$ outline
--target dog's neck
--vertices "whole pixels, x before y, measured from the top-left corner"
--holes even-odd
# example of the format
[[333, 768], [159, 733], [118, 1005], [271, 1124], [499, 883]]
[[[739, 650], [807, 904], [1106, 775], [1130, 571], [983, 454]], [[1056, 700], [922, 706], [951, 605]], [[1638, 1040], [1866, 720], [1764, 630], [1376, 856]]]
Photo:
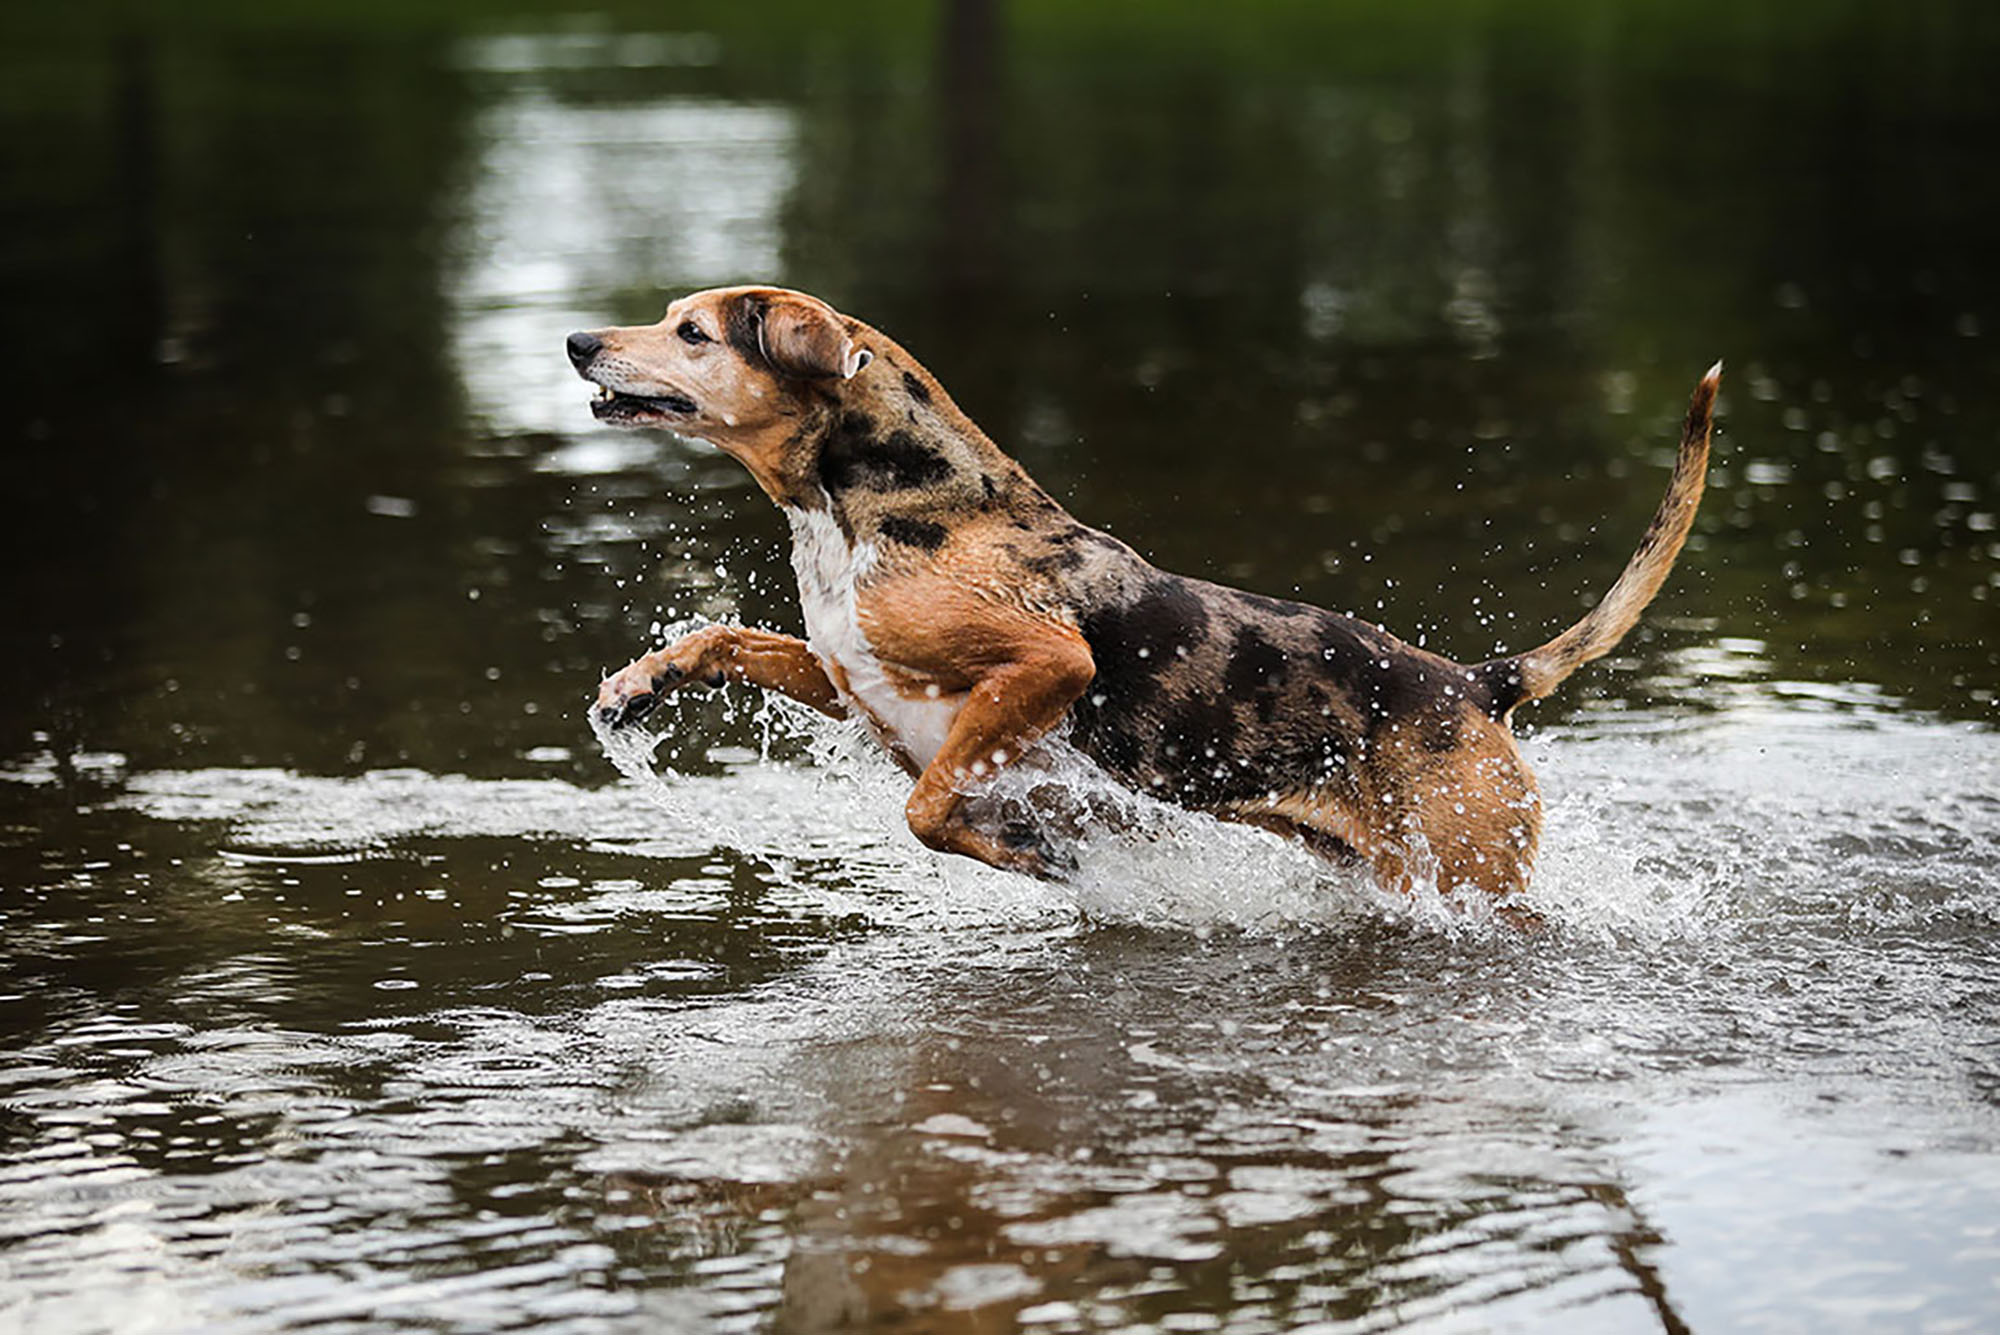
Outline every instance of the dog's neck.
[[800, 418], [798, 431], [787, 441], [781, 477], [764, 487], [786, 510], [825, 510], [850, 537], [880, 534], [933, 549], [951, 527], [1029, 493], [1045, 499], [1038, 487], [915, 365], [893, 352]]

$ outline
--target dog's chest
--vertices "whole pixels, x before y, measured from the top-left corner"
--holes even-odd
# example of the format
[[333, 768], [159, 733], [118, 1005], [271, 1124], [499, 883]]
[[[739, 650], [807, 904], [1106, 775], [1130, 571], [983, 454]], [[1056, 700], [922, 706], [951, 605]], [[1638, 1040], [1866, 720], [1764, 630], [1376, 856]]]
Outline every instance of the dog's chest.
[[879, 555], [873, 542], [851, 542], [827, 511], [787, 509], [793, 532], [793, 560], [810, 648], [844, 697], [870, 720], [887, 741], [905, 751], [919, 767], [927, 766], [941, 747], [962, 704], [962, 697], [905, 692], [889, 679], [882, 662], [859, 623], [858, 588], [874, 568]]

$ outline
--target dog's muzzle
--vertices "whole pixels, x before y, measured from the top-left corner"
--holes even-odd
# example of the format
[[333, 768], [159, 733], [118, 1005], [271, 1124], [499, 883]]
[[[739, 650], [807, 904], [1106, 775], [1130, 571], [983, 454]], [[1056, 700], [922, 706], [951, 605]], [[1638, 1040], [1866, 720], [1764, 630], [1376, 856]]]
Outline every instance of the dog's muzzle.
[[692, 399], [682, 394], [642, 395], [622, 392], [605, 383], [592, 373], [592, 367], [605, 345], [597, 334], [577, 330], [566, 337], [566, 353], [578, 374], [598, 388], [598, 396], [591, 405], [593, 414], [598, 420], [616, 423], [639, 423], [650, 419], [694, 415], [697, 406]]

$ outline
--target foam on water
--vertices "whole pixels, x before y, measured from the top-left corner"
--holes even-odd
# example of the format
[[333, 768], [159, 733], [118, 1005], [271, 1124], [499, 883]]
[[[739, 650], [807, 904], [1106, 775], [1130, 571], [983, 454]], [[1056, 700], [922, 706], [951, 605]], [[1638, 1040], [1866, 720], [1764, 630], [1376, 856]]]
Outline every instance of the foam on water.
[[1833, 925], [1994, 910], [2000, 879], [1993, 871], [2000, 835], [2000, 739], [1988, 730], [1921, 719], [1891, 722], [1795, 712], [1751, 717], [1721, 716], [1681, 732], [1648, 739], [1551, 733], [1538, 741], [1531, 756], [1543, 773], [1548, 809], [1541, 864], [1531, 896], [1538, 909], [1569, 926], [1613, 933], [1701, 936], [1794, 915]]

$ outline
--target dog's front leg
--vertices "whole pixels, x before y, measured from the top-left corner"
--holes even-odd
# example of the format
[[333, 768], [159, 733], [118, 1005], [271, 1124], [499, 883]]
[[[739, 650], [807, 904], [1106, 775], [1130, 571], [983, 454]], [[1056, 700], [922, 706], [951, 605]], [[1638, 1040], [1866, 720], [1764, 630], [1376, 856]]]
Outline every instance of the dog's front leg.
[[800, 639], [766, 631], [720, 625], [705, 627], [664, 648], [641, 657], [605, 679], [600, 687], [596, 708], [599, 717], [616, 729], [646, 715], [665, 695], [691, 683], [715, 688], [730, 680], [781, 693], [836, 718], [846, 717], [835, 687], [807, 644]]
[[972, 826], [964, 819], [964, 788], [1012, 763], [1059, 722], [1094, 677], [1094, 660], [1080, 636], [1062, 636], [1019, 660], [988, 670], [972, 688], [941, 749], [921, 775], [905, 807], [910, 830], [929, 848], [972, 857], [997, 867], [1048, 877], [1053, 870], [1038, 852]]

